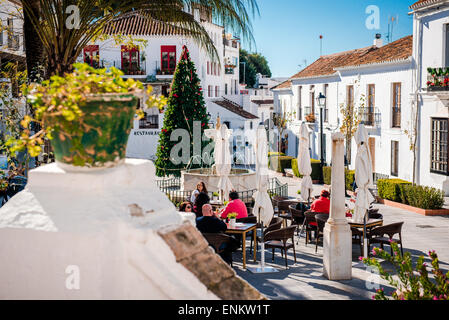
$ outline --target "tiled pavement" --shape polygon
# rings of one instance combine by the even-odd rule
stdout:
[[[234,253],[234,268],[238,274],[270,299],[311,300],[344,300],[348,299],[355,300],[361,300],[370,299],[375,291],[374,284],[379,283],[389,291],[388,284],[379,278],[374,277],[358,260],[360,251],[358,246],[353,246],[353,259],[352,280],[344,281],[329,281],[322,274],[322,255],[323,251],[321,243],[316,254],[314,242],[306,246],[303,236],[296,247],[297,257],[297,263],[294,263],[292,250],[289,251],[288,260],[289,268],[285,270],[285,263],[278,250],[275,256],[275,262],[271,263],[271,250],[266,251],[265,259],[268,265],[277,268],[280,272],[269,274],[253,274],[242,269],[241,256],[241,251]],[[449,217],[439,216],[435,217],[427,217],[399,209],[377,204],[373,206],[384,216],[384,225],[404,220],[403,233],[404,250],[410,252],[415,259],[421,255],[427,256],[428,250],[435,250],[439,257],[441,267],[445,270],[449,270]],[[282,178],[289,182],[291,195],[295,194],[298,181],[290,181],[294,179]],[[254,266],[253,260],[249,259],[247,266]],[[318,193],[322,187],[316,186],[315,192]],[[260,252],[258,252],[257,261],[260,261]],[[369,279],[378,279],[373,282]]]

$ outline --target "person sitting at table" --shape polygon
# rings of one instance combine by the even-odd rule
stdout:
[[[220,213],[220,215],[222,219],[226,219],[228,214],[231,213],[237,213],[237,218],[235,219],[239,219],[248,217],[248,213],[247,208],[245,204],[242,200],[240,200],[237,192],[233,191],[232,190],[229,194],[230,201],[227,205]]]
[[[196,225],[198,230],[202,233],[224,233],[227,229],[227,225],[222,220],[218,218],[218,214],[213,212],[211,204],[205,204],[202,208],[202,214],[203,216],[196,219]],[[226,263],[231,264],[232,262],[232,253],[238,249],[240,245],[238,241],[234,237],[230,236],[231,242],[229,243],[224,243],[219,249],[223,251],[219,254]]]
[[[191,202],[185,201],[187,202],[183,202],[180,206],[179,211],[182,212],[193,212],[193,207]]]
[[[311,208],[310,208],[312,212],[324,213],[329,214],[330,210],[330,202],[329,197],[330,199],[330,193],[326,190],[322,190],[322,191],[319,198],[312,203]]]
[[[202,192],[207,194],[208,192],[206,186],[204,182],[201,181],[197,184],[196,188],[192,193],[190,200],[191,203],[195,203],[197,196]]]
[[[207,193],[202,192],[198,194],[194,203],[193,210],[193,211],[196,215],[196,217],[201,217],[202,215],[202,208],[205,204],[209,204],[210,202],[210,198]]]

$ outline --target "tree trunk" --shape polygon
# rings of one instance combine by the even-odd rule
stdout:
[[[33,24],[31,16],[29,14],[28,10],[24,9],[23,11],[24,19],[23,31],[24,37],[26,58],[28,78],[28,82],[38,82],[43,79],[46,79],[45,68],[46,58],[43,45],[39,37],[39,35]],[[26,6],[32,10],[33,14],[37,17],[39,17],[40,5],[40,0],[22,0],[22,7]]]

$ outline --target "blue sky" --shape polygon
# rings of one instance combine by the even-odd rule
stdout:
[[[398,17],[398,21],[394,24],[393,35],[393,41],[412,33],[413,17],[408,16],[409,8],[416,0],[258,0],[260,15],[253,18],[253,28],[256,45],[249,50],[259,52],[267,58],[274,77],[289,77],[302,69],[299,65],[304,65],[305,59],[308,65],[320,57],[320,43],[319,36],[323,34],[323,55],[372,45],[376,33],[381,33],[384,43],[387,43],[386,36],[388,32],[388,20],[390,16]],[[366,26],[366,21],[370,16],[364,12],[370,4],[379,7],[380,30],[369,30]],[[242,47],[249,49],[245,42]]]

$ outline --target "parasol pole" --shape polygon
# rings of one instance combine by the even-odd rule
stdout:
[[[368,211],[366,210],[365,209],[364,220],[363,237],[364,255],[365,258],[368,257],[368,240],[366,234],[367,230],[366,229],[366,216]]]
[[[259,206],[258,211],[258,222],[261,223],[261,228],[262,232],[261,239],[261,258],[260,267],[252,267],[246,268],[252,273],[257,273],[261,274],[266,273],[273,273],[278,272],[278,270],[272,267],[266,267],[265,264],[265,256],[264,235],[264,224],[260,217],[260,212],[261,208]],[[253,231],[254,232],[258,231],[256,227],[256,230]]]

